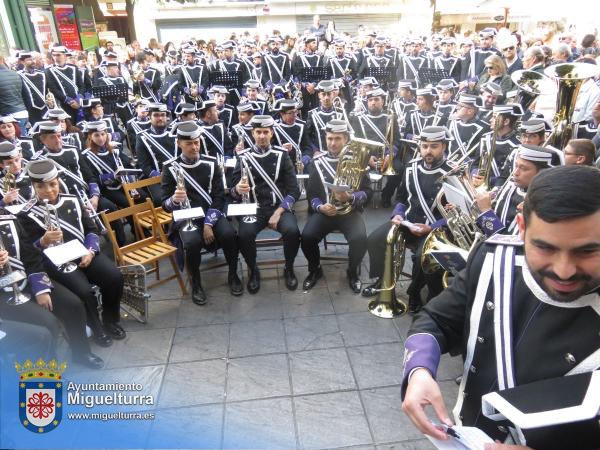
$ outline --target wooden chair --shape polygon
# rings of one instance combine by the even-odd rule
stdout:
[[[154,272],[156,276],[156,282],[148,286],[150,288],[176,278],[182,291],[182,295],[187,295],[184,281],[176,263],[175,256],[177,248],[169,243],[159,221],[151,200],[147,199],[144,203],[132,206],[110,213],[101,212],[101,217],[107,230],[107,234],[112,244],[115,260],[118,265],[143,265],[146,269],[146,274]],[[120,247],[117,242],[115,233],[112,226],[113,222],[130,216],[134,217],[139,214],[146,214],[150,216],[152,222],[150,228],[152,232],[151,236],[138,240],[133,243]],[[159,264],[160,259],[169,258],[174,274],[167,278],[160,280]],[[149,270],[146,266],[152,266]]]
[[[123,183],[122,186],[129,205],[130,206],[135,206],[135,201],[131,196],[130,191],[134,189],[141,189],[156,184],[160,184],[161,180],[160,175],[155,177],[149,178],[129,183]],[[137,214],[133,217],[136,237],[142,240],[145,235],[143,230],[151,230],[153,222],[152,214],[148,211],[144,211],[144,212]],[[171,223],[172,221],[172,216],[169,212],[164,211],[162,207],[155,207],[154,210],[158,219],[158,223],[163,227]]]

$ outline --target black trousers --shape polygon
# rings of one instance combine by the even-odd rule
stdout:
[[[110,259],[100,252],[92,260],[89,266],[85,268],[79,268],[70,273],[62,273],[49,261],[45,261],[47,272],[51,279],[59,282],[83,301],[86,310],[88,322],[92,328],[98,327],[97,300],[92,291],[92,285],[98,285],[102,294],[102,302],[103,308],[102,317],[104,322],[119,323],[120,301],[122,296],[124,280],[120,271]]]
[[[339,216],[334,216],[330,217],[319,213],[314,213],[308,220],[302,232],[302,237],[301,244],[303,252],[308,261],[308,267],[310,272],[316,270],[320,263],[320,257],[319,242],[328,234],[335,230],[341,230],[348,243],[349,270],[356,271],[362,260],[367,250],[367,239],[365,223],[360,212],[353,211],[348,214]]]
[[[186,265],[188,272],[192,273],[198,270],[201,263],[201,250],[205,248],[210,251],[212,251],[219,247],[223,249],[223,252],[230,268],[234,269],[237,265],[239,251],[236,233],[230,222],[225,217],[220,217],[213,227],[213,232],[215,236],[215,240],[211,245],[207,245],[204,241],[203,234],[203,221],[193,221],[198,230],[191,232],[182,232],[180,226],[179,235],[184,249],[186,261]]]
[[[7,305],[5,300],[10,294],[2,292],[0,300],[0,317],[17,322],[24,322],[48,329],[52,337],[52,345],[56,344],[60,331],[59,321],[63,324],[73,353],[77,354],[88,353],[90,349],[85,330],[86,320],[86,314],[85,307],[77,296],[59,282],[53,279],[53,288],[50,294],[54,311],[49,311],[37,304],[33,295],[29,302],[16,306]],[[25,292],[30,293],[27,288]]]
[[[147,187],[149,194],[154,206],[158,207],[162,205],[162,189],[160,184],[155,184]]]
[[[260,231],[266,227],[271,216],[276,209],[274,206],[267,208],[259,208],[256,215],[257,221],[253,223],[249,223],[243,222],[242,218],[239,218],[239,228],[238,233],[240,250],[246,262],[249,267],[255,267],[256,263],[256,237]],[[300,243],[300,233],[295,215],[289,211],[285,211],[281,216],[277,226],[277,231],[283,236],[284,255],[286,262],[286,268],[291,269],[293,268],[294,261],[299,249]]]
[[[422,269],[420,262],[424,243],[428,235],[418,237],[412,234],[408,229],[404,228],[403,233],[407,246],[412,247],[417,249],[413,252],[413,266],[411,276],[411,283],[408,288],[407,291],[410,296],[418,296],[425,285],[428,287],[428,300],[439,294],[443,290],[442,281],[443,272],[439,271],[432,274],[425,274]],[[370,266],[370,278],[378,278],[383,276],[386,245],[386,237],[392,225],[390,221],[383,224],[371,233],[368,237],[368,247]]]

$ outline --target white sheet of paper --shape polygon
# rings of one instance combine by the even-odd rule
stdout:
[[[368,176],[371,181],[378,181],[382,179],[383,177],[383,175],[378,173],[373,172],[369,172]]]
[[[453,186],[448,183],[443,183],[443,189],[447,202],[451,203],[456,206],[460,208],[463,213],[468,213],[470,210],[470,199],[467,197],[465,192],[460,190]]]
[[[89,252],[79,240],[74,239],[63,244],[47,248],[42,252],[49,258],[52,263],[58,267],[64,264],[78,259],[88,254]]]
[[[350,191],[352,187],[345,185],[339,185],[326,182],[323,184],[330,190],[336,192],[341,192]]]
[[[205,215],[204,211],[202,207],[196,207],[194,208],[190,208],[175,210],[173,212],[173,220],[176,222],[188,219],[203,218]]]
[[[21,203],[23,204],[12,205],[8,205],[4,207],[7,210],[13,214],[16,215],[22,210],[25,205],[25,203]]]
[[[224,166],[227,168],[235,168],[236,164],[236,158],[230,158],[226,160]]]
[[[436,439],[426,435],[427,438],[435,445],[437,449],[444,450],[484,450],[485,443],[492,443],[494,442],[486,433],[479,429],[474,427],[453,426],[452,429],[457,433],[459,437],[449,436],[449,439],[444,441]]]
[[[297,174],[296,177],[298,179],[307,179],[309,178],[309,174]]]
[[[239,204],[229,204],[227,212],[227,216],[239,216],[256,215],[257,207],[257,203],[250,203],[244,204],[243,202]]]

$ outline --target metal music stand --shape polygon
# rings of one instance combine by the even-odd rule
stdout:
[[[392,66],[384,67],[367,67],[365,77],[373,77],[378,81],[381,86],[385,86],[396,81],[396,68]]]
[[[419,82],[420,86],[425,86],[429,84],[436,86],[442,79],[446,79],[450,78],[448,71],[444,69],[432,68],[422,68],[418,70],[419,78]]]
[[[209,73],[209,77],[210,85],[221,85],[229,89],[241,89],[242,85],[242,71],[215,71]]]
[[[107,85],[106,84],[100,85],[96,85],[92,87],[92,93],[95,98],[100,98],[104,104],[104,102],[128,102],[128,85],[125,83],[117,83],[119,84]]]
[[[328,67],[303,67],[300,74],[300,81],[302,82],[317,83],[325,79],[328,79],[329,77],[328,73],[329,69]]]

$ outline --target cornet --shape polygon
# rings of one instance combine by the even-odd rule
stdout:
[[[246,184],[248,184],[248,180],[249,180],[248,176],[247,169],[246,167],[242,167],[241,183]],[[257,219],[255,215],[247,215],[249,216],[244,216],[242,220],[245,223],[254,223],[258,220]],[[242,204],[246,204],[250,203],[250,196],[249,192],[245,192],[247,193],[242,193]]]
[[[3,276],[0,276],[0,289],[12,285],[13,296],[8,298],[7,303],[12,306],[19,305],[27,302],[30,300],[30,296],[22,292],[18,283],[27,278],[24,272],[19,270],[13,271],[9,259],[4,267],[0,268],[0,272]],[[0,234],[0,251],[6,251],[3,238]]]
[[[184,173],[183,169],[180,166],[176,165],[174,167],[176,174],[176,189],[179,190],[186,191]],[[182,231],[189,232],[197,230],[197,227],[193,224],[192,219],[186,219],[184,227],[183,226]],[[181,206],[182,209],[190,209],[191,205],[188,197],[182,201]]]
[[[62,231],[60,225],[58,213],[57,209],[53,206],[53,212],[51,212],[49,203],[47,199],[44,199],[45,218],[44,223],[47,231]],[[71,273],[77,269],[77,265],[72,262],[68,262],[57,268],[60,272],[65,273]],[[50,243],[49,247],[62,244],[63,240],[61,240],[58,244],[54,243]]]
[[[99,212],[95,211],[88,196],[82,189],[75,185],[76,193],[80,200],[88,211],[89,217],[93,220],[97,227],[99,231],[102,235],[106,234],[106,228],[103,223],[103,222],[100,218]]]

